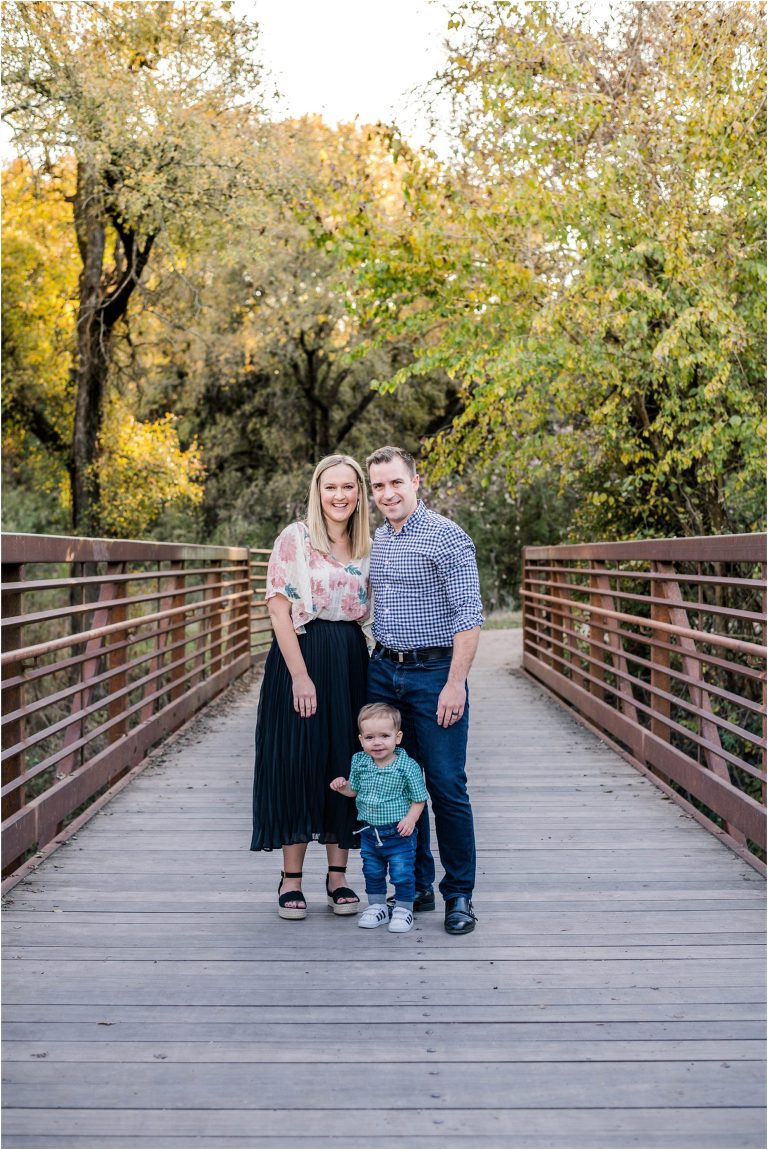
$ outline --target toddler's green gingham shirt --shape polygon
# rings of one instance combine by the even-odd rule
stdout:
[[[356,803],[359,819],[374,826],[398,822],[407,815],[412,802],[427,802],[428,796],[421,769],[404,749],[397,747],[395,760],[386,767],[378,767],[368,753],[358,752],[353,756],[349,778],[349,787],[356,792]]]

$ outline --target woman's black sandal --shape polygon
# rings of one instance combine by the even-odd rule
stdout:
[[[329,877],[331,872],[346,873],[346,867],[338,866],[329,866],[326,881],[327,902],[330,909],[337,915],[349,915],[358,913],[360,902],[359,898],[353,890],[345,886],[338,887],[332,892],[329,887]],[[354,902],[340,902],[339,899],[354,899]]]
[[[281,871],[281,877],[278,888],[278,915],[282,918],[292,920],[304,919],[307,914],[306,900],[301,890],[280,893],[284,878],[301,878],[304,872],[287,872]],[[305,905],[301,907],[289,907],[285,903],[302,901]]]

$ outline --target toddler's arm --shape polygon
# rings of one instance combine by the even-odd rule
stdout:
[[[406,837],[413,833],[417,822],[425,806],[425,802],[415,802],[411,804],[408,814],[397,824],[398,831],[401,836]]]
[[[356,791],[352,790],[347,779],[341,776],[333,780],[330,784],[330,788],[336,792],[344,795],[353,798],[357,795]]]

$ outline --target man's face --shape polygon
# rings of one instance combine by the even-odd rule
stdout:
[[[419,475],[411,476],[405,462],[396,456],[391,462],[371,465],[369,470],[370,484],[374,500],[378,508],[396,531],[400,529],[409,516],[417,509],[418,501]]]

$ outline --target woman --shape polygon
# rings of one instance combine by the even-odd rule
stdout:
[[[328,865],[326,888],[328,904],[337,915],[357,914],[360,899],[344,882],[349,847],[354,846],[355,806],[330,789],[330,781],[346,769],[357,744],[357,713],[366,701],[367,646],[361,625],[369,615],[368,569],[370,545],[367,496],[362,468],[348,455],[331,455],[317,464],[310,487],[306,520],[289,525],[276,540],[268,568],[266,598],[275,635],[265,666],[257,719],[252,850],[283,849],[283,869],[278,890],[278,914],[285,919],[305,919],[308,907],[300,886],[307,843],[316,839],[326,846]]]

